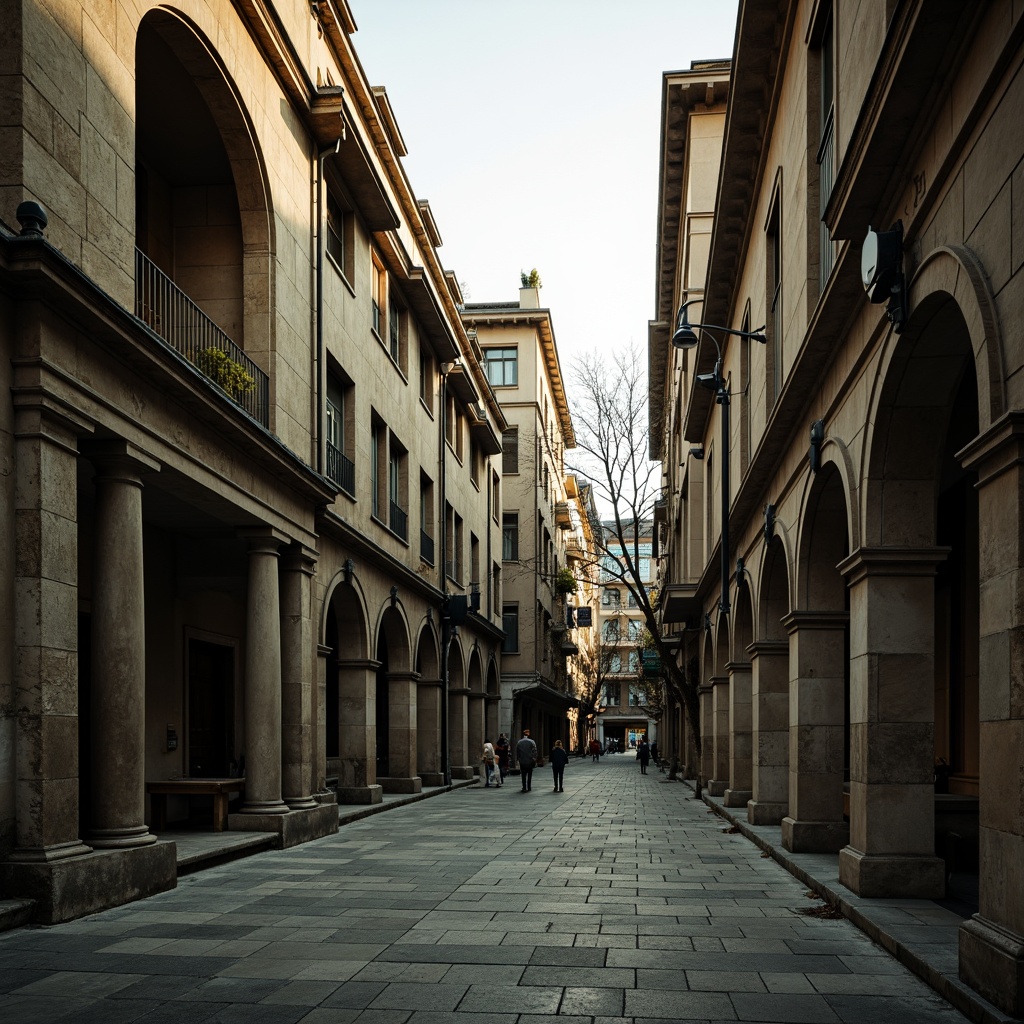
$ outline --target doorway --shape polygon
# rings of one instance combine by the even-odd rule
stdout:
[[[187,640],[188,681],[187,686],[187,775],[196,778],[225,778],[239,773],[234,759],[234,729],[235,647],[231,644],[189,636]]]

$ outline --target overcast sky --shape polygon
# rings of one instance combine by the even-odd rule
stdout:
[[[604,351],[631,342],[646,346],[647,322],[654,316],[656,212],[662,72],[688,68],[693,60],[731,57],[737,0],[429,0],[349,0],[358,29],[353,42],[371,85],[385,86],[409,152],[403,163],[418,198],[429,200],[444,244],[439,253],[444,267],[455,272],[468,302],[517,300],[521,270],[539,269],[542,305],[550,307],[564,375],[570,376],[573,359],[595,346]]]

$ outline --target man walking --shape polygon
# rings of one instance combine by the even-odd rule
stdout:
[[[532,791],[532,773],[536,764],[538,751],[536,744],[530,737],[530,729],[524,729],[522,738],[517,742],[516,753],[521,773],[522,792]]]

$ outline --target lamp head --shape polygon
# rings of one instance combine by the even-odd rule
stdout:
[[[688,319],[688,306],[692,303],[700,300],[691,300],[680,306],[677,316],[675,329],[671,340],[674,347],[688,349],[695,347],[698,343],[698,338]]]
[[[689,448],[689,455],[697,460],[704,460],[705,451],[703,445],[694,445]]]
[[[711,373],[697,374],[696,381],[698,385],[712,391],[717,391],[719,384],[718,372],[716,367],[716,371]]]

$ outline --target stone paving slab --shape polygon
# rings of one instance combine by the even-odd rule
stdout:
[[[808,918],[807,887],[740,834],[730,834],[685,787],[638,771],[635,762],[614,758],[570,763],[565,794],[471,787],[388,809],[305,846],[266,852],[184,877],[173,891],[66,925],[18,929],[0,935],[0,1022],[15,1024],[66,1022],[317,1024],[654,1024],[682,1021],[784,1021],[838,1024],[958,1024],[966,1019],[847,921]],[[927,901],[908,901],[908,907],[892,907],[891,928],[910,930],[923,944],[946,924]]]

